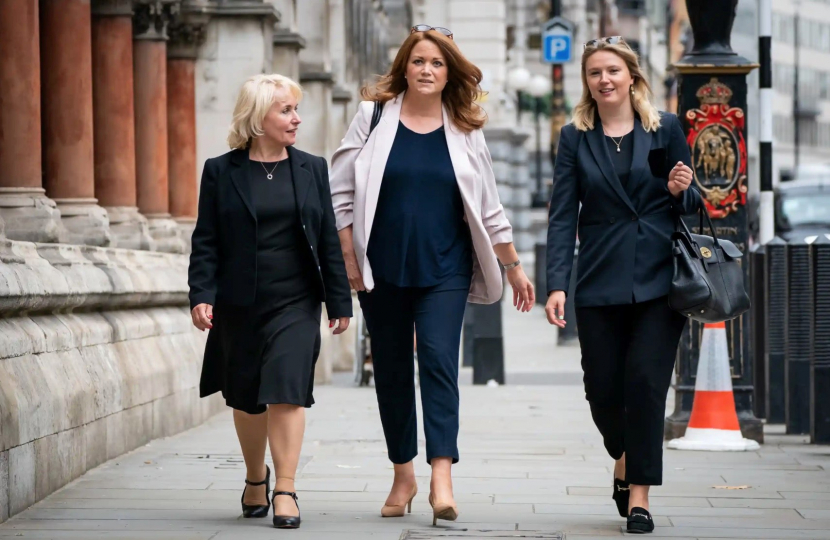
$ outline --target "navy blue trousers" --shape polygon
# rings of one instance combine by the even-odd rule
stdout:
[[[396,464],[408,463],[417,455],[417,426],[414,375],[413,329],[416,334],[427,459],[428,464],[434,457],[451,457],[454,464],[459,458],[457,440],[459,425],[458,363],[463,317],[470,285],[470,276],[459,275],[437,286],[425,288],[402,288],[378,282],[372,292],[359,292],[358,296],[371,339],[375,383],[380,415],[390,460]]]

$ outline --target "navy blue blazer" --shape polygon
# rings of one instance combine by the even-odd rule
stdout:
[[[201,182],[197,222],[192,237],[192,250],[189,267],[190,305],[224,303],[241,306],[254,305],[257,280],[257,220],[248,179],[249,151],[237,149],[206,161]],[[308,292],[326,303],[329,318],[352,317],[352,301],[332,206],[326,160],[288,146],[296,203],[306,240],[307,271],[315,275],[316,290]]]
[[[690,152],[678,118],[672,113],[661,113],[661,125],[654,133],[646,132],[639,119],[635,118],[633,152],[629,190],[637,195],[632,203],[617,175],[609,154],[601,123],[597,116],[593,130],[580,133],[572,123],[562,127],[555,167],[547,240],[547,293],[561,289],[567,293],[573,264],[574,249],[578,229],[579,245],[575,305],[583,307],[626,304],[651,300],[668,294],[672,275],[671,237],[677,215],[695,212],[700,202],[700,194],[693,185],[677,200],[667,188],[668,173],[679,160],[691,167]]]

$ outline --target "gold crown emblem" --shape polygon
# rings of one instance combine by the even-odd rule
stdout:
[[[728,104],[733,94],[730,88],[726,85],[718,81],[718,78],[712,78],[709,83],[700,87],[696,93],[696,96],[702,104]]]

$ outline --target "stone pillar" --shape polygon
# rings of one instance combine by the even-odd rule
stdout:
[[[241,2],[209,2],[206,12],[211,18],[205,34],[205,43],[200,49],[196,67],[197,136],[197,178],[200,177],[205,160],[226,153],[228,149],[226,139],[237,96],[244,81],[255,73],[272,73],[274,28],[280,18],[279,13],[271,2],[252,1]]]
[[[44,174],[44,186],[48,196],[56,202],[62,216],[62,221],[68,232],[66,240],[70,243],[107,246],[111,243],[108,215],[95,198],[93,133],[91,14],[89,0],[40,0],[42,83],[42,110]]]
[[[300,32],[306,38],[306,47],[299,53],[300,69],[300,82],[305,90],[301,112],[304,122],[298,133],[298,145],[313,154],[323,156],[329,159],[336,148],[332,148],[328,135],[331,123],[332,107],[332,95],[335,79],[331,64],[330,37],[330,6],[328,0],[305,0],[297,5],[297,14]]]
[[[189,241],[195,226],[198,202],[196,147],[196,105],[195,80],[196,62],[200,45],[204,42],[205,27],[208,21],[207,16],[187,12],[188,4],[183,7],[182,17],[169,27],[168,60],[167,66],[169,194],[170,213],[179,225],[182,238],[189,247]]]
[[[747,74],[758,66],[734,52],[730,44],[730,36],[738,0],[698,0],[686,4],[694,37],[694,49],[674,65],[678,74],[678,113],[691,151],[695,185],[701,193],[719,238],[730,240],[746,254],[748,233],[746,201],[749,178],[745,123],[754,117],[747,112]],[[750,357],[750,312],[726,323],[735,404],[743,436],[759,442],[763,442],[763,425],[753,412],[753,363]],[[703,330],[703,324],[691,321],[681,338],[678,354],[674,413],[666,420],[665,435],[669,440],[683,435],[689,420],[694,396],[696,370]],[[712,148],[718,149],[720,158],[715,167],[707,168],[700,155]],[[698,232],[699,224],[697,217],[689,216],[686,221],[692,232]],[[743,267],[747,284],[749,265],[745,256]],[[707,227],[703,234],[711,234]]]
[[[0,94],[0,204],[0,218],[5,221],[5,234],[8,239],[41,242],[59,242],[61,231],[60,214],[54,202],[46,197],[42,184],[40,73],[39,17],[37,0],[5,0],[0,3]]]
[[[297,0],[272,0],[280,14],[279,24],[273,35],[273,72],[282,74],[298,81],[300,76],[299,53],[306,45],[306,40],[298,33]]]
[[[177,224],[169,212],[168,177],[167,66],[167,24],[176,11],[178,5],[166,0],[136,2],[133,21],[134,37],[134,73],[137,199],[139,211],[149,220],[150,234],[156,242],[158,251],[181,253],[186,249]]]
[[[296,81],[299,81],[300,74],[299,53],[305,46],[306,42],[304,38],[299,34],[286,29],[277,29],[274,34],[273,41],[273,71],[291,78]]]
[[[92,64],[95,173],[95,193],[100,205],[106,209],[109,216],[111,233],[118,248],[153,250],[156,244],[150,236],[147,219],[139,213],[136,200],[136,175],[133,73],[132,0],[92,0]]]

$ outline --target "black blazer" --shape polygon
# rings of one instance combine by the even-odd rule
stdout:
[[[234,150],[223,155],[206,161],[201,182],[197,223],[192,236],[192,250],[189,269],[190,305],[224,303],[241,306],[254,304],[257,280],[257,221],[249,184],[248,168],[250,164],[248,150]],[[326,303],[329,318],[352,317],[352,300],[332,207],[326,160],[288,146],[296,202],[306,239],[309,271],[315,272],[317,286],[310,292]]]
[[[572,123],[562,127],[555,167],[547,240],[547,291],[563,290],[567,293],[572,267],[577,228],[580,242],[577,267],[576,306],[595,306],[627,304],[655,299],[668,294],[672,276],[671,237],[677,215],[694,212],[700,203],[700,195],[693,185],[678,200],[667,190],[668,172],[679,160],[691,167],[690,152],[678,119],[675,114],[661,113],[661,126],[654,133],[646,132],[639,119],[635,118],[630,190],[638,194],[633,203],[617,177],[608,151],[601,123],[597,116],[593,130],[580,133]]]

